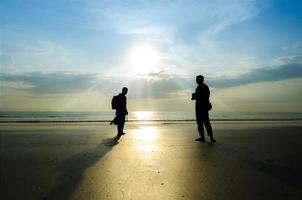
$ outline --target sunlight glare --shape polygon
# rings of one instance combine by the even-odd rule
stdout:
[[[154,127],[141,127],[141,128],[133,130],[132,134],[133,134],[134,139],[143,140],[151,141],[155,140],[158,136],[158,132],[156,128]]]
[[[154,112],[150,111],[135,111],[134,113],[133,111],[135,119],[138,120],[151,120],[154,116]]]
[[[132,131],[133,137],[136,141],[136,149],[141,152],[151,152],[155,150],[157,146],[157,141],[156,141],[158,137],[158,131],[156,127],[140,127],[139,129],[135,129]]]
[[[134,47],[130,52],[130,63],[132,70],[135,74],[146,74],[157,71],[158,63],[159,65],[160,58],[159,54],[157,50],[151,46],[146,44],[145,44]]]

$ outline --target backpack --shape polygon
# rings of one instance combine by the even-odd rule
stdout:
[[[119,105],[119,97],[117,94],[115,97],[114,95],[111,102],[112,108],[113,109],[117,109]]]

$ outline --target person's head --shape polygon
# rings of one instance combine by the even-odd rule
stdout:
[[[123,87],[122,90],[122,94],[125,95],[127,94],[128,90],[128,88],[127,87]]]
[[[196,81],[198,85],[200,85],[204,83],[204,77],[202,75],[198,75],[197,77],[196,75]]]

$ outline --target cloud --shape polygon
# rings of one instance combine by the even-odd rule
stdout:
[[[3,71],[12,70],[10,69],[15,69],[14,65],[14,61],[12,57],[13,56],[8,55],[4,53],[0,53],[0,64],[1,68],[0,70]]]
[[[119,92],[124,85],[130,88],[129,96],[133,98],[159,98],[168,96],[171,93],[181,89],[187,88],[185,79],[179,76],[169,74],[165,72],[153,73],[146,75],[131,78],[107,76],[101,74],[68,72],[60,72],[46,73],[37,72],[33,73],[13,74],[1,73],[0,78],[1,87],[9,89],[13,83],[18,83],[18,87],[13,88],[17,89],[38,94],[62,94],[77,93],[89,91],[96,91],[96,92],[112,94],[114,92]],[[179,84],[183,82],[185,84]]]
[[[298,78],[302,77],[302,64],[296,63],[288,63],[290,64],[285,64],[277,66],[271,67],[265,67],[252,70],[249,72],[245,73],[233,78],[224,77],[211,80],[209,80],[209,84],[213,87],[220,88],[224,88],[238,86],[255,83],[264,82],[278,81],[288,79],[294,78]]]
[[[34,73],[12,74],[4,73],[0,74],[0,80],[2,83],[6,82],[6,84],[1,84],[2,88],[11,86],[13,82],[13,88],[38,94],[53,94],[62,93],[60,94],[78,93],[90,91],[94,91],[108,95],[119,92],[122,87],[125,86],[129,87],[129,97],[134,98],[161,98],[170,97],[181,92],[185,91],[189,95],[189,91],[193,91],[195,86],[195,76],[186,76],[174,74],[164,71],[156,73],[152,73],[145,75],[135,77],[109,76],[105,76],[101,74],[93,73],[60,72],[46,73]],[[210,87],[217,88],[225,88],[245,85],[255,83],[278,81],[294,78],[302,78],[302,64],[298,63],[289,63],[280,65],[258,68],[234,77],[224,77],[216,78],[206,77],[206,82]]]
[[[48,70],[51,71],[58,70],[63,68],[66,70],[76,65],[74,59],[75,61],[75,50],[70,49],[59,43],[49,41],[37,40],[38,41],[10,42],[8,41],[0,43],[1,47],[0,57],[1,61],[1,66],[3,66],[3,71],[10,72],[38,71],[44,71]],[[76,61],[79,62],[79,60]]]
[[[34,11],[39,17],[41,13],[48,15],[47,24],[53,24],[58,30],[48,28],[41,30],[33,25],[38,30],[31,33],[29,39],[24,42],[22,38],[17,40],[12,36],[6,43],[7,54],[14,60],[15,72],[72,70],[73,69],[86,70],[84,69],[105,71],[105,67],[116,68],[123,68],[127,63],[127,53],[133,46],[148,42],[164,55],[161,64],[167,68],[192,72],[197,70],[198,66],[208,65],[208,69],[213,69],[227,60],[234,60],[238,63],[238,59],[233,59],[234,55],[230,56],[224,50],[219,38],[212,38],[232,26],[253,18],[258,15],[262,5],[258,0],[249,0],[245,1],[235,0],[230,1],[224,0],[205,0],[201,1],[191,0],[184,1],[180,0],[172,1],[160,0],[156,1],[138,0],[118,0],[114,1],[102,0],[80,0],[75,3],[65,4],[58,1],[45,2],[41,3],[32,2]],[[32,21],[40,22],[40,18],[34,19],[35,15],[25,12]],[[6,67],[8,72],[13,72],[12,67]],[[67,30],[74,30],[71,36]],[[48,35],[56,35],[49,39]],[[233,67],[237,64],[231,63]],[[65,39],[68,34],[68,40]]]
[[[126,34],[145,37],[145,36],[165,39],[167,37],[174,37],[176,33],[180,36],[190,34],[190,38],[219,32],[234,24],[250,19],[257,15],[261,8],[259,1],[254,0],[244,1],[214,1],[210,0],[198,1],[193,0],[181,1],[167,1],[163,0],[157,1],[147,1],[143,0],[137,1],[91,1],[87,2],[85,7],[90,14],[96,18],[92,26],[102,30],[102,29],[106,30],[110,29],[115,32],[121,34]],[[261,4],[265,4],[261,0]]]
[[[97,79],[95,75],[86,73],[87,74],[81,74],[68,72],[64,72],[44,73],[37,72],[33,73],[13,74],[2,73],[0,76],[0,80],[3,81],[16,82],[16,81],[32,85],[34,87],[23,88],[31,92],[38,93],[63,93],[68,92],[66,93],[79,92],[88,89],[92,87],[97,83],[101,83],[101,80]]]
[[[24,82],[18,81],[1,81],[1,86],[2,88],[15,89],[26,89],[35,87],[35,86]]]
[[[299,56],[288,56],[280,57],[274,60],[274,63],[278,64],[276,65],[288,64],[295,63],[302,64],[302,55],[297,55]]]
[[[284,50],[301,50],[302,48],[302,41],[300,40],[298,40],[293,43],[282,48]]]

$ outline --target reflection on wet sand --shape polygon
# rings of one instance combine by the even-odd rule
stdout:
[[[158,133],[158,129],[155,127],[140,127],[140,128],[132,130],[131,135],[132,133],[133,138],[136,142],[136,150],[143,152],[151,152],[155,150],[157,145]]]

